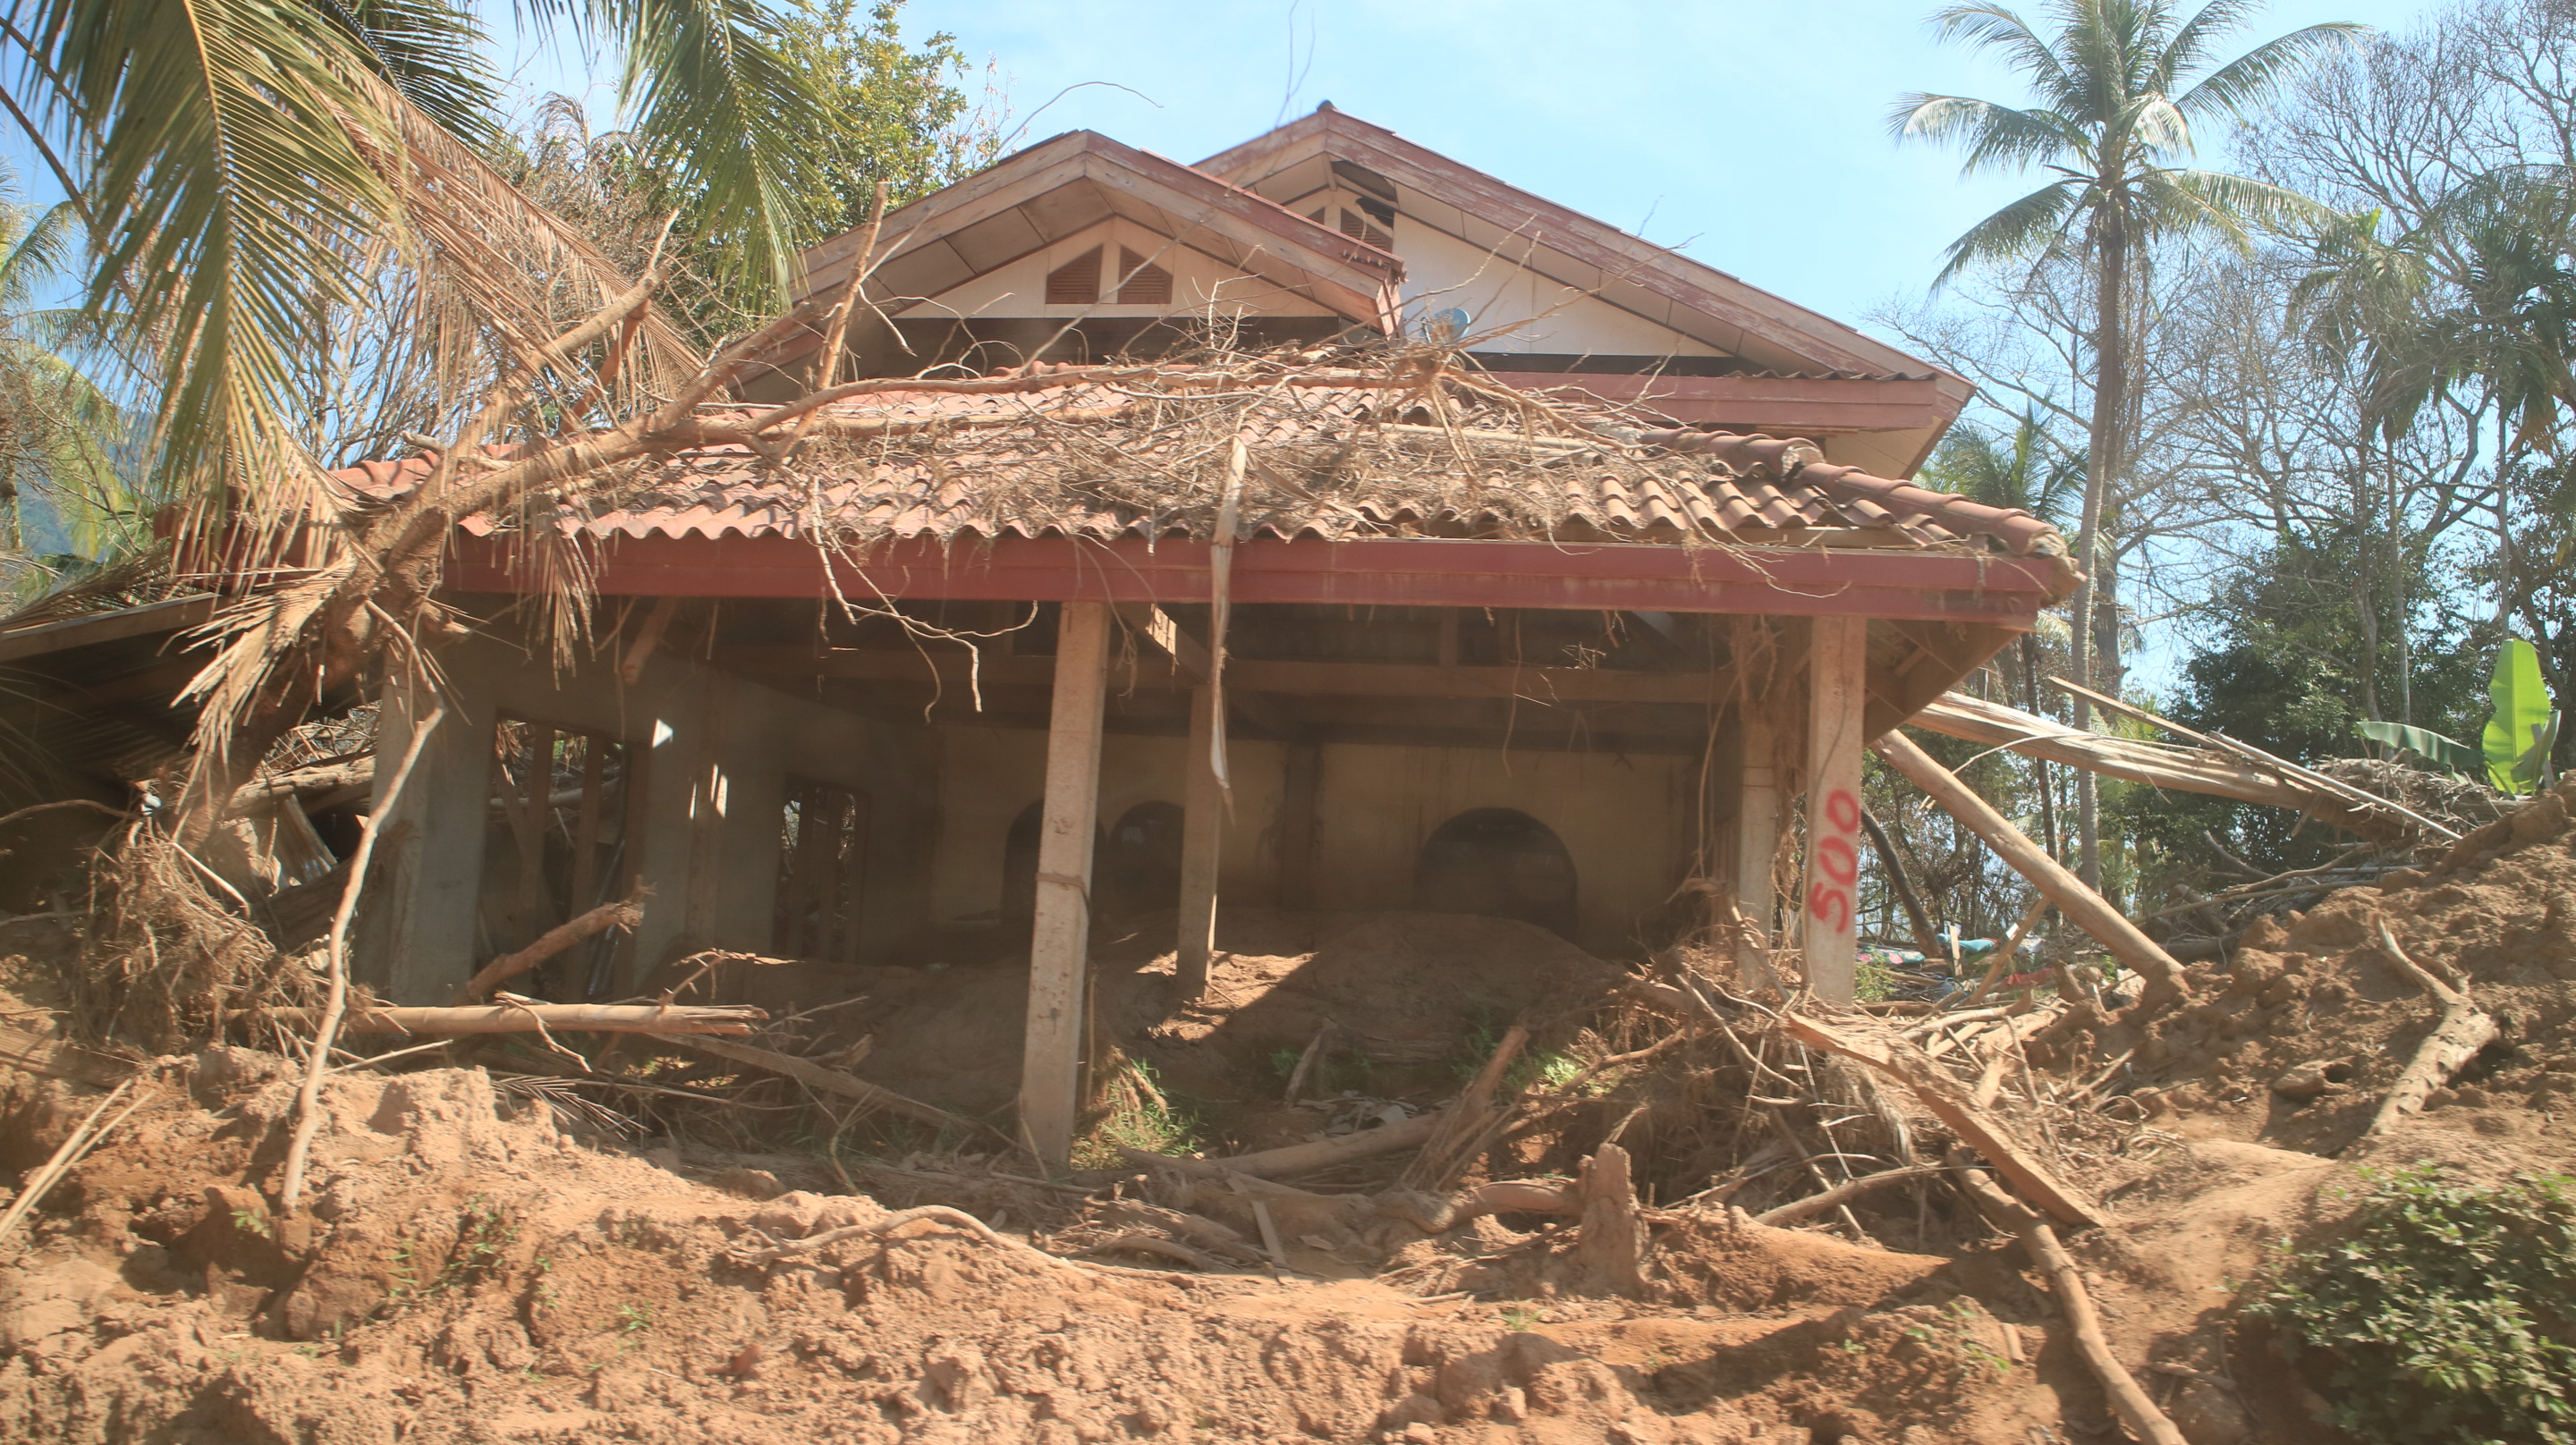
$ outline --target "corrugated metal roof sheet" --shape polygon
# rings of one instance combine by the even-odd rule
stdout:
[[[1241,536],[1342,538],[1382,535],[1807,543],[2064,555],[2063,541],[2040,519],[1826,463],[1810,443],[1680,429],[1640,432],[1610,409],[1550,408],[1551,422],[1580,421],[1590,432],[1523,431],[1528,412],[1508,399],[1458,389],[1436,414],[1412,393],[1354,386],[1273,387],[1253,397],[1133,389],[1113,381],[1070,377],[1062,384],[1002,395],[890,389],[841,403],[826,415],[877,436],[810,439],[792,467],[777,465],[745,445],[708,445],[634,468],[623,483],[556,513],[566,534],[673,538],[777,535],[848,540],[1056,535],[1161,538],[1208,534],[1228,434],[1241,434],[1254,460],[1242,486]],[[429,466],[419,459],[370,464],[342,475],[359,491],[385,498],[418,485]],[[491,517],[464,524],[476,536],[498,530]]]

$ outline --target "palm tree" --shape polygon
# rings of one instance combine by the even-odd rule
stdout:
[[[44,208],[9,198],[10,176],[0,169],[0,599],[19,600],[46,589],[64,572],[80,571],[130,548],[142,536],[144,519],[126,469],[132,457],[123,412],[92,369],[101,359],[83,344],[88,319],[81,311],[42,304],[72,269],[80,241],[78,217],[68,202]]]
[[[97,261],[86,302],[105,335],[139,358],[151,401],[146,451],[173,486],[207,504],[288,508],[315,478],[303,373],[389,263],[419,278],[410,325],[446,331],[445,355],[524,369],[549,337],[633,286],[571,227],[527,202],[487,163],[499,89],[476,8],[462,0],[31,0],[0,21],[0,46],[15,65],[0,81],[0,103],[79,208]],[[820,110],[811,81],[782,57],[783,18],[764,0],[530,0],[518,13],[623,53],[623,85],[642,143],[670,159],[732,224],[752,264],[783,296],[800,238]],[[655,361],[692,371],[696,362],[668,326],[648,320],[629,379]]]
[[[2081,258],[2092,270],[2092,404],[2077,552],[2086,578],[2075,597],[2074,666],[2091,681],[2099,577],[2108,565],[2098,536],[2108,490],[2120,470],[2133,367],[2129,326],[2140,248],[2161,239],[2208,232],[2247,248],[2251,228],[2313,213],[2313,205],[2290,191],[2231,174],[2173,164],[2194,152],[2194,123],[2237,118],[2270,99],[2303,63],[2361,30],[2341,23],[2313,26],[2282,36],[2224,64],[2213,64],[2212,46],[2250,17],[2259,0],[2211,0],[2185,21],[2168,0],[2052,0],[2047,12],[2058,34],[2045,40],[2015,11],[1998,3],[1955,4],[1938,12],[1931,21],[1939,36],[2001,53],[2028,79],[2038,103],[2024,108],[1960,96],[1917,94],[1899,100],[1890,118],[1896,136],[1964,146],[1963,173],[2038,167],[2054,174],[2045,185],[2003,207],[1951,243],[1937,286],[1978,264]],[[2081,871],[2089,884],[2100,883],[2097,794],[2087,773],[2078,782]],[[2089,725],[2089,705],[2075,702],[2077,725]]]

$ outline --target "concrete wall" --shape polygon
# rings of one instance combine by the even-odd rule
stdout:
[[[631,955],[644,970],[689,949],[712,946],[764,951],[770,947],[785,778],[793,773],[853,788],[870,797],[867,886],[862,909],[862,956],[880,955],[923,927],[926,865],[936,827],[936,740],[926,733],[853,716],[664,653],[650,660],[636,686],[624,687],[609,666],[588,677],[558,677],[545,659],[479,636],[440,655],[448,683],[447,709],[387,822],[354,957],[359,977],[398,1003],[439,1003],[482,961],[476,925],[493,765],[493,727],[504,715],[612,735],[624,741],[638,773],[628,806],[629,850],[651,892]],[[380,790],[425,704],[389,695],[379,730]]]
[[[1692,795],[1697,760],[1675,757],[1332,744],[1322,749],[1313,885],[1315,906],[1334,911],[1412,907],[1416,854],[1434,829],[1460,812],[1483,807],[1515,808],[1550,826],[1565,845],[1577,868],[1578,942],[1602,952],[1624,950],[1642,918],[1661,910],[1685,871],[1697,821]],[[1046,736],[1036,730],[953,728],[944,730],[940,828],[932,875],[932,913],[944,925],[990,918],[999,908],[1006,836],[1013,818],[1042,795]],[[1220,879],[1220,903],[1274,904],[1285,749],[1264,741],[1237,740],[1231,747],[1236,806],[1227,827]],[[1140,801],[1182,801],[1185,742],[1181,739],[1111,735],[1103,751],[1100,815],[1104,827]]]

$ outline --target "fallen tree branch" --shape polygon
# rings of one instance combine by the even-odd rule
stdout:
[[[279,1198],[281,1213],[292,1214],[299,1207],[309,1151],[322,1117],[319,1092],[347,1005],[349,988],[347,933],[365,886],[372,856],[382,830],[429,739],[445,715],[444,702],[435,703],[417,725],[376,806],[363,818],[361,838],[349,862],[348,880],[337,905],[326,938],[328,989],[297,1099],[297,1121],[284,1162]]]
[[[507,981],[529,971],[580,942],[612,928],[631,930],[642,922],[642,904],[649,891],[639,880],[625,899],[593,908],[549,930],[520,950],[494,958],[454,995],[454,1002],[460,1006],[476,1003]]]
[[[1955,1085],[1931,1061],[1901,1042],[1883,1052],[1799,1015],[1782,1014],[1782,1024],[1800,1041],[1861,1062],[1905,1084],[1934,1116],[1988,1161],[2051,1218],[2074,1228],[2095,1227],[2103,1221],[2095,1208],[2023,1149],[1981,1111],[1959,1095]]]
[[[1753,1217],[1756,1223],[1774,1226],[1786,1225],[1844,1205],[1849,1201],[1887,1185],[1947,1172],[1944,1165],[1916,1165],[1891,1169],[1853,1178],[1820,1193],[1778,1206]]]
[[[1242,1155],[1216,1158],[1193,1158],[1122,1148],[1120,1153],[1133,1163],[1169,1166],[1189,1174],[1212,1178],[1234,1173],[1266,1178],[1316,1171],[1356,1159],[1418,1147],[1430,1139],[1446,1117],[1445,1110],[1341,1136]]]
[[[797,1080],[809,1087],[937,1127],[953,1126],[977,1132],[996,1133],[989,1126],[805,1059],[762,1048],[701,1037],[656,1034],[670,1042]]]
[[[764,1010],[745,1006],[592,1005],[506,1002],[460,1006],[374,1006],[351,1013],[340,1026],[343,1033],[442,1035],[490,1034],[564,1030],[593,1032],[745,1035],[769,1017]],[[301,1025],[311,1022],[311,1010],[275,1009],[269,1016],[286,1023]]]
[[[1872,744],[1873,750],[1926,793],[2062,911],[2063,916],[2100,940],[2113,955],[2146,978],[2145,1001],[2162,1005],[2191,996],[2181,965],[2076,875],[2058,863],[1973,790],[1898,731],[1891,731]]]
[[[371,755],[335,763],[269,775],[243,785],[232,794],[227,810],[230,815],[244,815],[288,796],[318,795],[370,783],[376,771],[376,759]]]
[[[2381,1133],[2406,1116],[2420,1111],[2433,1089],[2441,1087],[2483,1049],[2500,1037],[2497,1021],[2474,1006],[2467,987],[2454,988],[2414,962],[2400,947],[2384,918],[2377,923],[2381,948],[2396,966],[2443,1006],[2444,1011],[2433,1032],[2422,1042],[2385,1097],[2361,1137],[2366,1138]]]
[[[844,1226],[757,1252],[748,1258],[750,1263],[765,1264],[817,1252],[826,1247],[855,1238],[879,1238],[912,1223],[931,1220],[964,1230],[982,1241],[1006,1250],[1033,1256],[1050,1267],[1080,1276],[1086,1273],[1081,1266],[1003,1236],[969,1213],[949,1206],[925,1205],[896,1212],[874,1222]]]
[[[2034,1264],[2047,1274],[2083,1358],[2104,1389],[2115,1412],[2134,1434],[2150,1445],[2189,1445],[2184,1435],[2155,1404],[2111,1350],[2087,1290],[2074,1263],[2045,1219],[1999,1188],[1969,1161],[1953,1156],[1960,1186],[1990,1220],[2018,1235]]]

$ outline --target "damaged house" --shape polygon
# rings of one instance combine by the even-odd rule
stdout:
[[[1040,1155],[1061,1162],[1074,1130],[1094,925],[1172,926],[1178,989],[1201,987],[1230,909],[1412,910],[1513,916],[1612,957],[1720,926],[1755,970],[1792,945],[1820,996],[1851,996],[1863,748],[1979,666],[2076,584],[2061,538],[2041,521],[1907,483],[1970,394],[1964,381],[1710,268],[1553,205],[1329,107],[1190,167],[1084,132],[1055,137],[807,254],[807,287],[865,297],[837,358],[814,346],[730,407],[816,396],[841,425],[787,459],[723,437],[724,409],[708,409],[708,439],[527,525],[476,517],[455,535],[443,586],[478,633],[439,654],[441,721],[386,818],[355,951],[364,983],[393,1003],[446,1003],[480,967],[601,904],[638,894],[640,924],[583,941],[513,986],[569,1002],[633,996],[670,960],[707,948],[789,958],[809,1003],[858,967],[988,962],[991,1008],[1026,1012],[1020,1123]],[[540,621],[567,576],[597,599],[567,665]],[[389,688],[375,746],[398,758],[431,698]],[[431,472],[420,459],[349,475],[359,494],[398,497]]]

